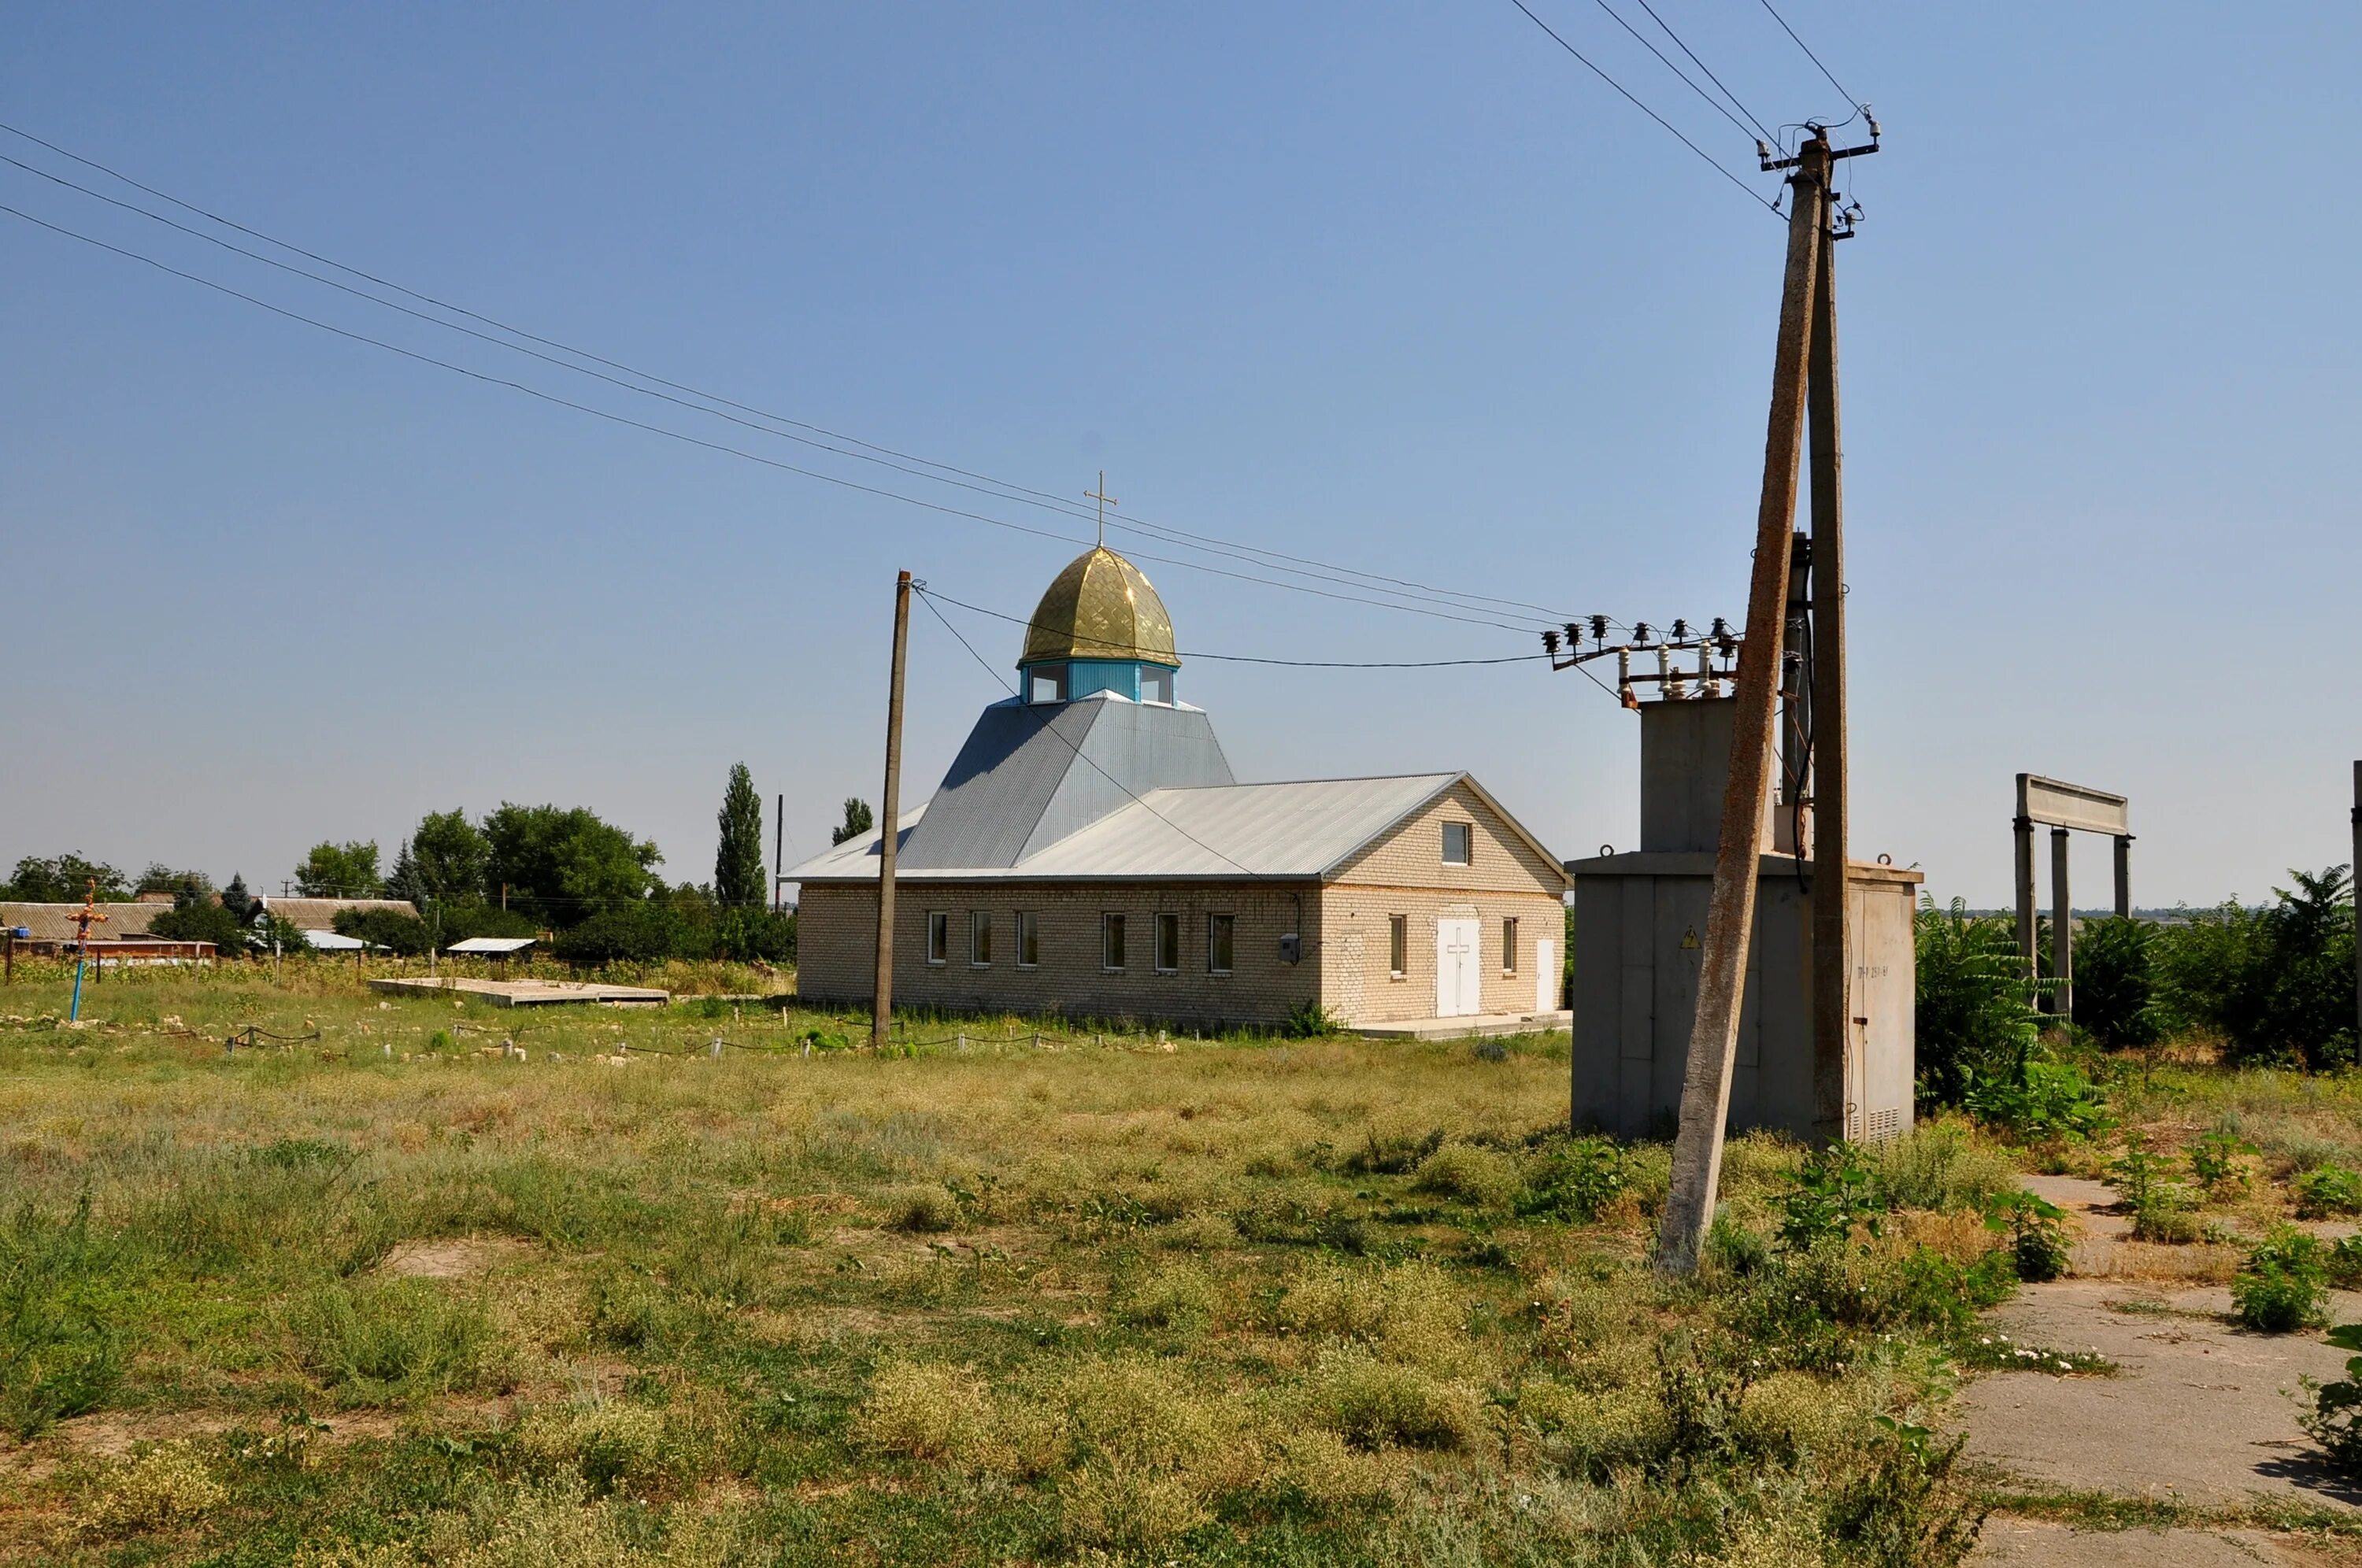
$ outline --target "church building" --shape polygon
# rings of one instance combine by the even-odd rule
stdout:
[[[1207,712],[1180,700],[1175,632],[1161,598],[1135,565],[1101,545],[1076,559],[1050,584],[1026,630],[1016,696],[986,707],[932,800],[901,814],[898,831],[894,991],[897,1003],[941,1009],[1114,1017],[1179,1025],[1268,1025],[1315,1001],[1350,1027],[1440,1019],[1557,1014],[1562,1004],[1563,895],[1569,884],[1559,861],[1465,771],[1242,785],[1236,780]],[[799,990],[814,1001],[868,1003],[874,985],[879,834],[841,844],[789,874],[800,881]]]

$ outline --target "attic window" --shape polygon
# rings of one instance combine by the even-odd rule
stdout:
[[[1442,826],[1442,863],[1449,865],[1468,866],[1473,862],[1473,825],[1466,823],[1444,823]]]
[[[1032,703],[1054,703],[1065,701],[1067,667],[1063,664],[1030,666],[1027,674],[1027,702]]]
[[[1144,666],[1142,670],[1141,695],[1143,702],[1170,705],[1174,700],[1174,673],[1171,669],[1153,666]]]

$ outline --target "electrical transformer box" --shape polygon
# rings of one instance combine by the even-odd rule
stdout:
[[[1628,1138],[1669,1136],[1676,1123],[1694,1019],[1733,723],[1734,699],[1706,695],[1642,704],[1641,848],[1566,863],[1574,883],[1572,1086],[1573,1122]],[[1728,1127],[1735,1132],[1763,1127],[1807,1139],[1816,1135],[1813,1010],[1812,875],[1809,859],[1777,852],[1761,856],[1731,1088]],[[1842,1134],[1860,1141],[1893,1137],[1912,1125],[1915,1067],[1914,922],[1919,872],[1855,861],[1846,880],[1853,944]],[[1805,813],[1766,801],[1783,818],[1771,841],[1787,849]]]

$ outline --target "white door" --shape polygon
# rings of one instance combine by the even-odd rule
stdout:
[[[1464,918],[1440,918],[1438,922],[1437,1014],[1442,1017],[1470,1016],[1482,1010],[1478,962],[1479,921]]]
[[[1539,939],[1536,944],[1535,965],[1537,992],[1535,1005],[1536,1012],[1549,1012],[1556,1010],[1562,977],[1557,966],[1555,943],[1549,939]]]

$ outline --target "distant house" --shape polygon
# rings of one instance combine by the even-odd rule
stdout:
[[[174,907],[168,897],[163,902],[146,900],[99,903],[95,910],[106,918],[90,927],[90,953],[110,963],[192,961],[212,957],[214,949],[211,943],[177,941],[150,935],[151,922]],[[28,935],[16,941],[18,954],[50,957],[74,951],[77,940],[77,917],[85,907],[82,902],[45,903],[0,901],[0,929],[27,931]]]
[[[418,912],[408,900],[387,899],[315,898],[300,896],[259,895],[255,901],[267,916],[284,921],[303,933],[320,950],[346,950],[354,944],[345,941],[320,941],[320,935],[335,936],[334,922],[337,915],[345,911],[365,912],[382,911],[414,918]]]
[[[1564,873],[1558,859],[1464,771],[1262,784],[1236,783],[1206,712],[1175,697],[1179,658],[1163,602],[1132,563],[1101,547],[1077,559],[1050,586],[1028,627],[1017,697],[987,707],[932,801],[900,816],[893,980],[896,1001],[921,1007],[1131,1017],[1179,1022],[1272,1024],[1315,1002],[1349,1025],[1383,1027],[1491,1017],[1561,1021]],[[854,1003],[873,995],[880,834],[872,832],[822,853],[789,874],[800,883],[799,991],[812,999]]]

